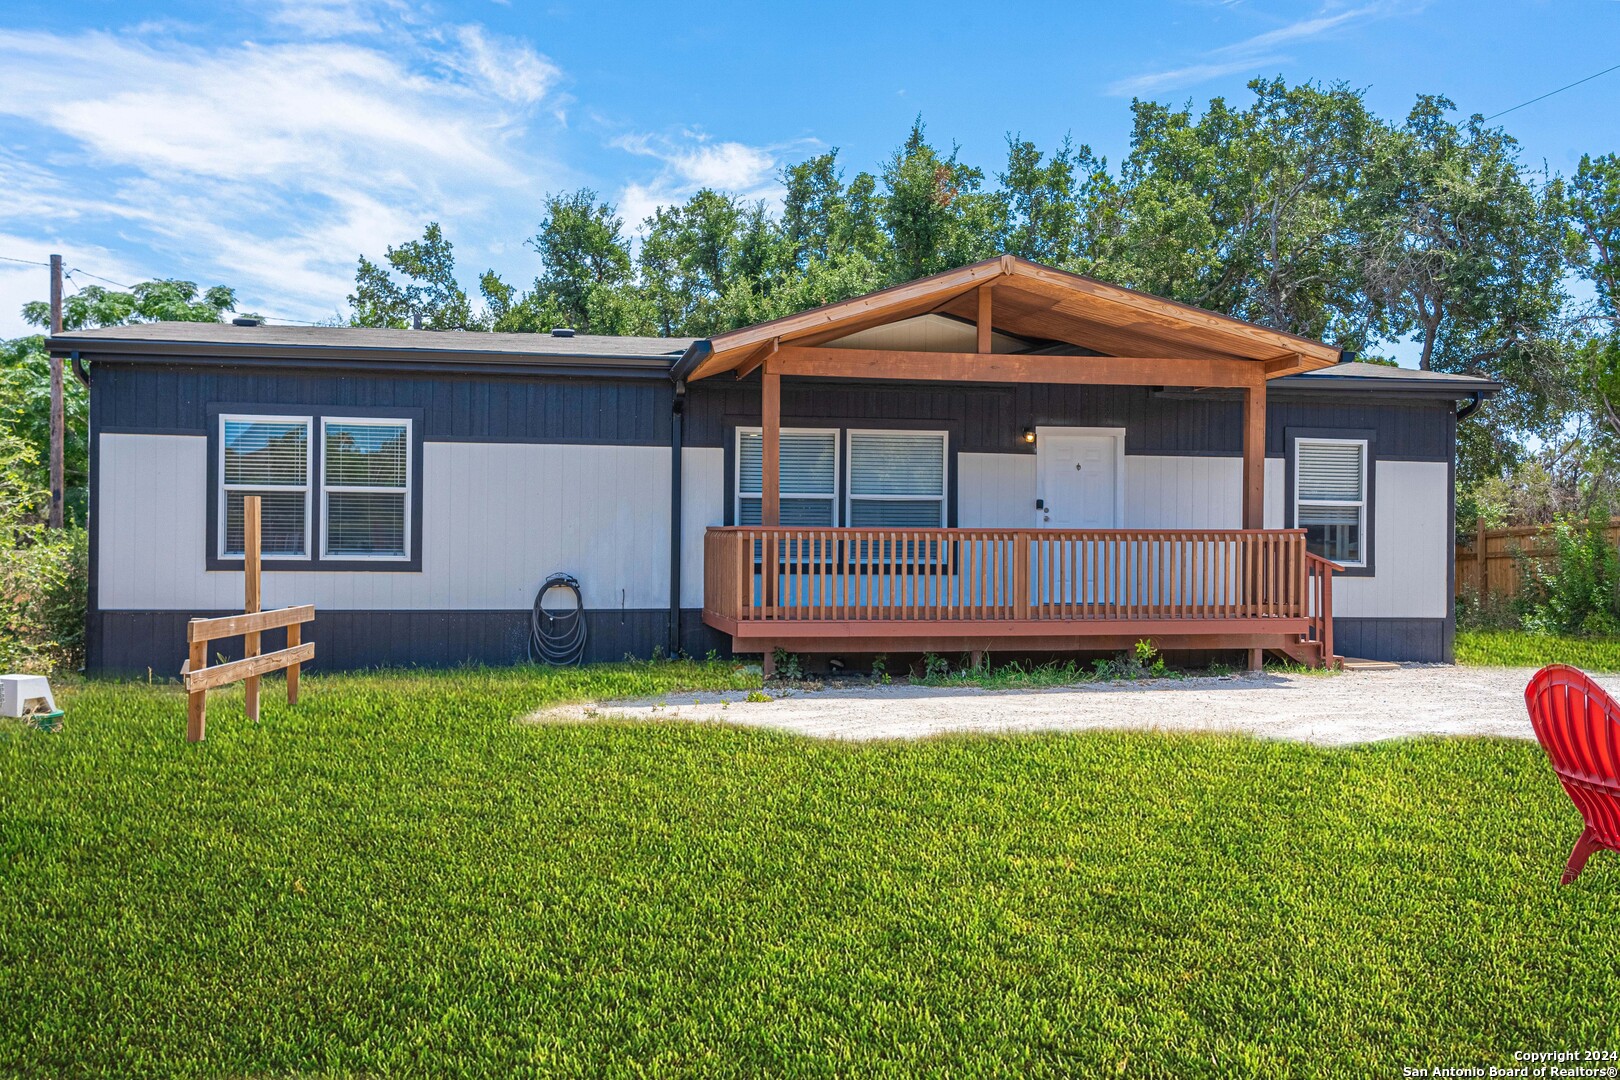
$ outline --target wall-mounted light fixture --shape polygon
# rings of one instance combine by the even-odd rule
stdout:
[[[1033,427],[1024,427],[1021,433],[1022,440],[1027,444],[1034,444],[1036,440],[1036,433]]]

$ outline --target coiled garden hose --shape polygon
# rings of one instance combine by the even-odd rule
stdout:
[[[548,578],[537,593],[533,604],[528,649],[530,661],[560,666],[576,664],[583,659],[587,638],[587,630],[582,593],[578,581],[570,575],[557,573]],[[546,597],[554,590],[563,590],[572,593],[574,601],[572,610],[549,611],[545,605]]]

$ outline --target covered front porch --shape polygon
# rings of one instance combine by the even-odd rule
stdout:
[[[1266,381],[1334,363],[1337,349],[1005,256],[861,298],[698,342],[676,367],[677,384],[718,376],[759,378],[756,502],[746,502],[739,486],[737,523],[707,528],[703,548],[703,622],[731,637],[735,652],[764,654],[769,672],[773,651],[828,654],[1116,651],[1148,638],[1163,650],[1242,650],[1253,667],[1268,650],[1310,665],[1333,664],[1332,563],[1310,552],[1305,529],[1265,529]],[[841,503],[812,525],[793,515],[783,523],[784,495],[797,516],[809,505],[792,469],[784,489],[782,399],[784,380],[1174,388],[1241,399],[1241,445],[1229,527],[1132,528],[1123,520],[1124,462],[1125,431],[1024,428],[1021,439],[1044,454],[1035,499],[1005,501],[995,527],[959,527],[939,501],[939,526],[916,527],[917,508],[871,524],[873,504]],[[861,482],[861,463],[838,460],[851,495]],[[850,431],[842,444],[850,458],[870,433]],[[735,469],[743,472],[741,439]]]

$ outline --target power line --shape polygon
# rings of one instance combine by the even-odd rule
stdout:
[[[1603,70],[1504,110],[1483,119],[1487,122],[1535,103],[1614,71],[1620,70],[1620,63]]]
[[[52,264],[45,262],[0,255],[0,261],[4,261],[21,264],[48,267]]]
[[[133,289],[134,286],[112,280],[89,272],[77,267],[74,267],[64,272],[69,275],[77,273],[85,276],[126,290]]]

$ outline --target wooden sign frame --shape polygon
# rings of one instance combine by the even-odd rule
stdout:
[[[203,741],[206,728],[206,691],[237,681],[245,681],[246,716],[256,722],[259,718],[259,679],[265,673],[286,669],[288,705],[297,705],[301,665],[314,659],[314,642],[301,642],[301,625],[316,617],[313,604],[261,611],[261,497],[244,496],[244,614],[207,619],[194,618],[186,625],[190,656],[180,669],[188,695],[187,741]],[[244,658],[207,667],[207,646],[210,641],[241,635],[244,639]],[[286,627],[287,648],[260,655],[262,631]]]

